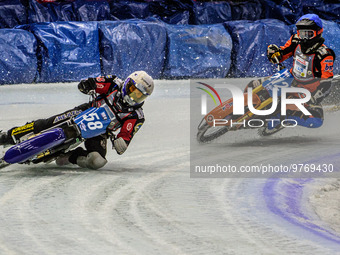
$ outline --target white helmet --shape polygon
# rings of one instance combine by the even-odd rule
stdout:
[[[132,106],[134,105],[141,104],[146,98],[152,94],[154,87],[154,83],[152,77],[149,75],[144,71],[136,71],[128,76],[124,83],[122,90],[123,98],[123,100],[127,103]]]

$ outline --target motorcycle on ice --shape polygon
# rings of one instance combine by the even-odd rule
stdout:
[[[108,128],[110,128],[111,123],[116,123],[116,116],[106,103],[98,107],[92,107],[74,117],[48,129],[44,130],[38,134],[30,134],[23,139],[17,144],[10,147],[0,159],[0,169],[13,164],[28,164],[32,163],[36,164],[42,162],[47,163],[57,159],[61,155],[78,146],[87,139],[98,136],[107,132]],[[95,93],[93,92],[92,96],[95,103]],[[114,136],[110,138],[114,140]]]
[[[199,143],[207,143],[223,135],[227,132],[240,130],[243,129],[257,129],[260,136],[268,136],[278,132],[284,128],[290,126],[296,126],[297,124],[295,120],[287,118],[281,114],[281,108],[278,106],[281,101],[281,91],[287,88],[291,88],[294,79],[291,73],[283,66],[280,63],[278,67],[280,70],[272,76],[268,78],[266,78],[262,84],[253,89],[251,94],[252,98],[249,102],[252,102],[253,109],[264,111],[270,109],[276,109],[268,116],[260,116],[253,113],[248,104],[248,93],[244,91],[244,114],[239,114],[237,115],[233,113],[235,103],[232,98],[222,103],[206,114],[198,126],[197,139]],[[298,93],[298,100],[302,98],[302,102],[307,102],[310,96],[310,92],[304,89],[302,89],[306,92]],[[292,98],[292,93],[287,93],[287,99]],[[272,100],[277,96],[278,100]],[[244,125],[246,123],[249,125]]]

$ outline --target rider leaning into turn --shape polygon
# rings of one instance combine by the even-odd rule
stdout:
[[[334,51],[327,47],[324,43],[324,38],[322,37],[323,27],[321,19],[316,14],[308,14],[301,17],[296,24],[297,30],[297,34],[295,34],[288,40],[284,46],[279,47],[274,44],[269,45],[267,49],[267,58],[273,63],[277,64],[277,61],[281,62],[293,56],[294,59],[293,66],[290,71],[294,78],[292,86],[303,87],[311,92],[312,98],[306,105],[307,110],[312,113],[312,117],[303,115],[301,111],[295,110],[291,110],[287,111],[287,118],[296,120],[299,125],[307,127],[318,127],[322,125],[323,121],[323,110],[320,102],[329,94],[331,87],[331,81],[333,77],[333,63],[335,59]]]
[[[81,167],[93,169],[98,169],[102,167],[107,163],[106,156],[107,139],[110,132],[120,129],[113,143],[115,149],[119,155],[123,154],[126,150],[136,132],[140,129],[144,122],[144,116],[142,107],[146,98],[153,92],[154,84],[152,77],[143,71],[136,71],[127,77],[124,82],[116,76],[110,76],[94,78],[89,78],[80,82],[77,87],[83,94],[90,94],[93,90],[99,95],[95,102],[85,103],[65,112],[46,119],[41,119],[31,122],[19,127],[12,128],[6,132],[0,133],[0,145],[16,144],[20,138],[30,133],[36,134],[46,129],[56,125],[79,114],[94,105],[99,106],[105,102],[112,109],[116,117],[116,123],[110,123],[110,129],[106,134],[85,140],[85,151],[81,146],[63,155],[56,160],[57,165],[64,165],[70,163],[79,165]]]

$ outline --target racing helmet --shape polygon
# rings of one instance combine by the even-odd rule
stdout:
[[[154,89],[154,82],[151,76],[149,75],[144,71],[135,71],[135,72],[129,75],[124,82],[122,89],[122,91],[123,101],[132,106],[140,104],[149,96],[151,95]]]
[[[318,15],[314,14],[306,14],[299,18],[299,19],[296,24],[298,38],[299,38],[302,49],[305,49],[305,51],[317,43],[321,40],[321,36],[323,31],[323,27],[322,22]]]

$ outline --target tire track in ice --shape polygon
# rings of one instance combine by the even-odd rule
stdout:
[[[136,188],[141,187],[151,180],[157,180],[161,176],[167,174],[162,167],[159,173],[144,171],[145,170],[135,172],[134,169],[130,170],[126,169],[118,173],[124,175],[115,179],[113,183],[106,179],[106,182],[102,183],[97,189],[92,191],[92,196],[86,197],[82,203],[87,204],[88,210],[93,210],[90,208],[97,208],[98,213],[86,218],[85,220],[91,227],[98,223],[106,228],[100,230],[103,230],[97,233],[98,235],[108,240],[119,244],[120,251],[125,253],[134,254],[140,253],[141,248],[145,249],[147,245],[151,252],[154,248],[154,244],[155,240],[150,240],[143,235],[137,236],[136,232],[140,232],[139,228],[130,212],[130,200],[133,199],[136,194]],[[153,154],[157,160],[147,163],[151,167],[159,168],[160,162],[172,161],[171,153],[168,153],[168,157],[160,157],[163,153],[157,152]],[[139,242],[144,243],[145,247],[139,247],[135,248],[134,246],[139,246]],[[115,235],[111,235],[112,231],[119,233]],[[187,153],[185,150],[183,158],[186,158]],[[138,238],[137,243],[132,241],[137,238]],[[109,170],[105,173],[109,174]]]
[[[12,239],[4,241],[9,245],[12,246],[16,254],[29,254],[33,243],[34,245],[35,252],[43,254],[50,254],[50,249],[45,247],[45,244],[48,240],[42,236],[40,238],[35,235],[34,231],[42,224],[42,226],[47,226],[41,217],[31,207],[32,198],[36,190],[40,190],[44,187],[50,185],[54,182],[59,182],[58,177],[57,179],[47,178],[36,180],[24,177],[20,179],[13,189],[10,190],[2,196],[0,202],[1,210],[0,214],[4,216],[4,211],[10,211],[11,213],[6,215],[6,221],[12,220],[10,225],[17,227],[6,231],[12,233],[11,237],[15,240],[14,238],[16,234],[23,235],[19,246],[14,243],[8,242]]]
[[[327,243],[327,246],[335,250],[328,254],[332,254],[340,248],[340,234],[329,228],[320,225],[319,219],[312,218],[316,216],[310,214],[307,210],[304,197],[304,191],[309,184],[313,182],[313,178],[289,179],[281,179],[278,178],[274,179],[269,179],[265,184],[263,188],[263,194],[268,208],[271,212],[298,227],[307,232],[311,235],[310,239],[317,239],[319,243]],[[340,156],[339,152],[331,155],[323,156],[303,163],[306,164],[322,164],[326,159],[329,165],[332,162],[335,167],[339,166],[336,162]],[[334,172],[339,172],[340,169],[336,168]]]
[[[121,238],[131,246],[132,240],[137,237],[129,237],[127,233],[134,232],[139,234],[139,237],[143,237],[137,242],[141,242],[146,246],[151,246],[147,248],[152,252],[157,246],[153,244],[158,241],[156,235],[144,235],[148,230],[140,226],[140,222],[136,221],[136,217],[139,218],[138,211],[133,211],[133,206],[131,201],[135,201],[139,197],[139,193],[152,182],[156,181],[166,175],[170,174],[169,172],[176,170],[177,166],[181,169],[181,162],[170,169],[162,167],[159,172],[153,172],[146,174],[142,174],[143,176],[131,181],[129,178],[129,182],[113,193],[106,200],[101,207],[101,211],[104,215],[111,213],[115,215],[115,217],[111,216],[112,221],[109,222],[113,228],[118,219],[120,220],[119,224],[124,228],[128,228],[128,232],[122,234],[126,235]],[[156,152],[153,157],[149,158],[155,158],[158,160],[148,161],[149,166],[156,169],[159,168],[160,163],[167,164],[172,163],[173,159],[172,153],[166,153],[169,155],[165,157],[160,157],[163,153]],[[187,150],[181,153],[177,151],[177,158],[182,158],[182,161],[187,158]],[[163,245],[170,249],[177,249],[163,242]],[[137,245],[135,241],[133,245]],[[179,157],[180,153],[183,156]]]
[[[91,211],[97,213],[95,209],[87,206],[94,202],[88,202],[95,199],[103,199],[101,190],[115,183],[116,177],[107,179],[107,178],[102,179],[101,172],[85,172],[75,179],[66,172],[66,176],[43,176],[43,181],[39,178],[39,174],[34,173],[34,169],[18,173],[20,186],[18,184],[1,197],[0,205],[6,205],[9,201],[14,200],[16,207],[19,203],[21,208],[9,210],[17,213],[8,220],[17,221],[18,225],[22,224],[23,231],[25,232],[25,238],[29,244],[34,243],[39,254],[47,254],[52,251],[50,242],[60,243],[59,246],[65,243],[76,242],[80,246],[86,249],[88,254],[95,254],[96,250],[91,248],[92,241],[96,240],[99,230],[92,229],[96,224],[88,225],[93,214],[86,212]],[[64,215],[72,217],[80,216],[74,220],[80,224],[73,231],[69,227],[67,232],[58,226],[69,223],[69,221],[58,217],[52,213],[53,209]],[[111,229],[110,234],[109,243],[104,243],[103,246],[121,247],[133,255],[138,251],[129,249],[125,243],[120,241],[119,237],[114,235]],[[72,240],[77,234],[83,233],[82,229],[86,231],[85,240]],[[45,233],[45,229],[38,226],[41,222],[49,225],[49,233]],[[66,208],[58,208],[53,206],[53,203],[60,204]],[[97,184],[93,190],[89,189],[95,180]],[[135,185],[133,182],[125,190],[133,189]],[[52,222],[54,216],[60,224],[56,225]],[[59,248],[60,254],[65,254],[63,250]],[[33,175],[32,178],[20,176]],[[146,174],[145,179],[148,179],[150,174]],[[99,195],[93,198],[93,193]],[[92,177],[83,177],[84,174]],[[4,246],[3,250],[9,251]],[[8,174],[13,176],[13,172]],[[61,201],[66,201],[64,205]],[[155,162],[156,165],[161,162]],[[74,208],[71,206],[78,205]],[[24,252],[22,249],[19,253]],[[123,188],[122,193],[125,193]]]

